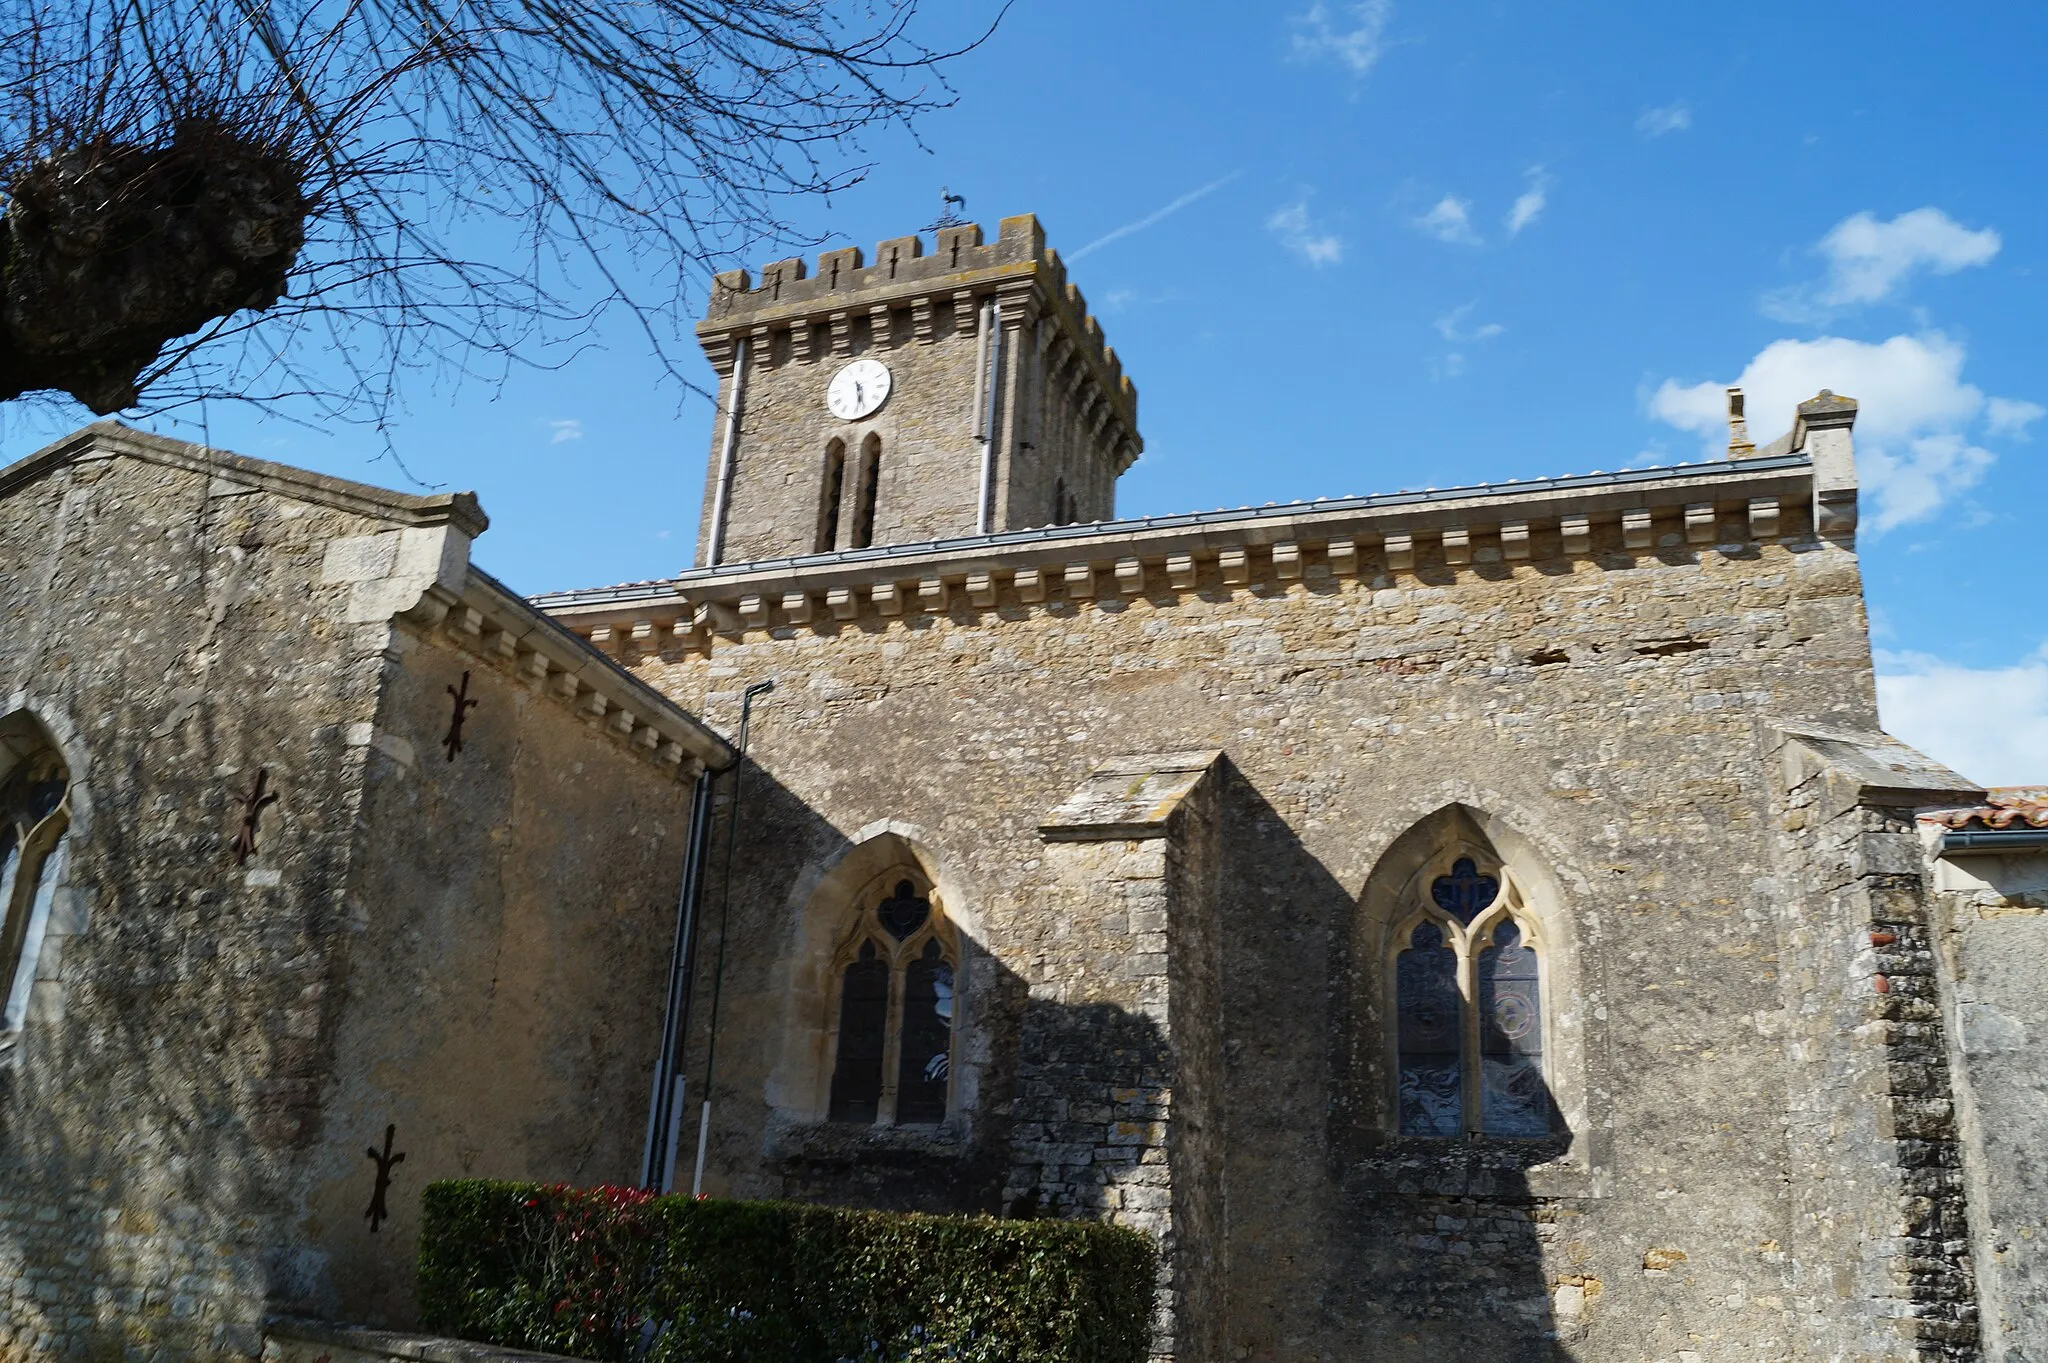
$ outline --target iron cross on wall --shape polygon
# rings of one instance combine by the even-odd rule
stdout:
[[[256,852],[260,820],[263,810],[280,800],[278,795],[267,791],[268,780],[267,768],[259,768],[249,794],[235,797],[243,812],[241,826],[233,842],[233,851],[238,864],[245,864],[248,858]]]
[[[449,732],[442,742],[451,763],[463,747],[462,732],[468,710],[477,706],[480,702],[467,696],[471,673],[466,669],[461,676],[460,688],[451,685],[445,688],[454,701]]]
[[[404,1160],[406,1154],[391,1152],[395,1136],[395,1123],[387,1127],[382,1153],[375,1147],[366,1147],[367,1157],[376,1164],[377,1169],[372,1198],[365,1214],[371,1232],[375,1233],[383,1220],[390,1219],[386,1200],[391,1181],[391,1172],[394,1166]]]

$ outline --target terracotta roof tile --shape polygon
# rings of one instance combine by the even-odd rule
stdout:
[[[1928,821],[1959,830],[1975,825],[1994,830],[2030,828],[2048,828],[2048,785],[1991,788],[1987,793],[1986,803],[1980,806],[1936,812],[1923,817]]]

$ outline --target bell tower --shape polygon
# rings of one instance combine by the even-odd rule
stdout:
[[[745,270],[718,275],[699,339],[719,377],[718,405],[698,543],[699,566],[826,553],[1113,517],[1115,481],[1143,449],[1136,422],[1136,392],[1033,215],[1005,218],[993,244],[974,223],[940,227],[931,248],[917,235],[882,241],[869,265],[857,247],[826,252],[809,273],[802,258],[768,264],[754,286]]]

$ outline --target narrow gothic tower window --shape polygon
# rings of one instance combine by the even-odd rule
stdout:
[[[817,553],[829,552],[836,548],[841,520],[841,504],[844,493],[846,458],[844,442],[835,438],[827,448],[820,506],[820,524],[815,546]]]
[[[851,542],[852,548],[867,548],[873,544],[876,516],[882,443],[878,435],[870,434],[863,443],[858,484],[859,499]]]

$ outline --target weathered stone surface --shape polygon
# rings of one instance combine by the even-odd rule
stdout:
[[[711,1186],[737,1194],[867,1198],[860,1157],[794,1185],[758,1144],[776,1118],[763,1102],[793,884],[875,820],[915,826],[983,953],[963,983],[985,1060],[977,1104],[957,1119],[972,1144],[1060,1175],[1062,1207],[1142,1219],[1113,1140],[1075,1128],[1107,1100],[1082,1081],[1075,1029],[1130,1059],[1129,1091],[1179,1122],[1186,1104],[1141,1058],[1179,1044],[1177,1028],[1145,1043],[1146,1000],[1125,967],[1158,970],[1129,927],[1150,901],[1112,917],[1063,886],[1151,884],[1113,844],[1084,844],[1088,867],[1065,869],[1036,829],[1110,751],[1224,750],[1233,765],[1218,794],[1218,970],[1215,1230],[1208,1235],[1219,1358],[1444,1357],[1568,1337],[1581,1358],[1798,1355],[1813,1319],[1861,1311],[1864,1331],[1888,1331],[1869,1299],[1833,1287],[1834,1258],[1792,1260],[1803,1210],[1787,1190],[1854,1164],[1833,1140],[1788,1134],[1788,1000],[1776,965],[1808,912],[1789,884],[1772,812],[1778,760],[1769,721],[1865,732],[1875,720],[1852,556],[1810,536],[1756,547],[1623,553],[1619,520],[1591,524],[1591,557],[1568,558],[1555,531],[1521,564],[1445,565],[1440,544],[1416,543],[1417,565],[1280,581],[1255,557],[1233,587],[1229,563],[1209,556],[1190,589],[1149,574],[1144,595],[1090,600],[999,590],[992,608],[956,596],[944,612],[751,630],[703,654],[640,654],[632,665],[685,706],[730,724],[741,684],[773,675],[779,690],[756,714],[755,754],[773,784],[745,813],[736,868]],[[1360,906],[1366,883],[1407,831],[1446,806],[1469,809],[1520,835],[1573,929],[1574,989],[1560,999],[1561,1102],[1576,1114],[1571,1141],[1535,1161],[1469,1168],[1386,1138],[1384,968],[1389,925]],[[1015,1188],[960,1176],[991,1161],[932,1164],[920,1205],[998,1208]],[[1683,1248],[1687,1262],[1646,1280],[1643,1255],[1650,1247]],[[1783,622],[1803,605],[1819,628],[1797,636]],[[1870,1206],[1896,1209],[1896,1188],[1871,1187]],[[1439,1215],[1487,1230],[1447,1238]]]
[[[281,1305],[389,1324],[409,1322],[419,1190],[431,1178],[472,1173],[615,1182],[636,1176],[694,769],[728,755],[723,744],[467,564],[467,547],[485,523],[470,497],[409,498],[101,426],[0,473],[0,716],[33,716],[72,770],[72,834],[28,1023],[0,1052],[0,1357],[254,1357],[265,1310]],[[539,679],[566,676],[681,748],[671,760],[573,713]],[[261,768],[277,795],[245,865],[230,852],[241,795]],[[385,1223],[366,1224],[374,1171],[364,1153],[395,1123],[398,1152]],[[477,702],[450,757],[451,686]]]
[[[2042,1133],[2048,1130],[2048,1000],[2041,989],[2042,963],[2048,952],[2048,849],[2026,848],[2003,854],[1994,849],[1946,856],[1937,861],[1936,961],[1941,977],[1950,1064],[1954,1067],[1961,1176],[1944,1180],[1927,1194],[1945,1195],[1959,1182],[1969,1194],[1973,1256],[1987,1359],[2014,1361],[2048,1356],[2048,1172],[2041,1159]],[[1941,833],[1930,828],[1930,847],[1938,853]]]

